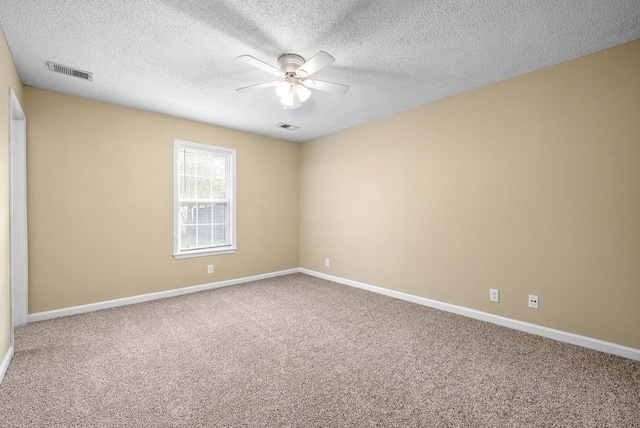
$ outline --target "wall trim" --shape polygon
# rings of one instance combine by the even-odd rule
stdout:
[[[14,354],[14,350],[13,346],[10,346],[7,351],[0,365],[0,385],[8,368]]]
[[[300,268],[298,272],[346,285],[430,307],[503,326],[567,343],[635,360],[640,362],[640,349],[633,348],[584,336],[500,316],[460,306],[396,291],[355,281],[342,278],[306,269]]]
[[[27,315],[27,322],[29,323],[41,321],[100,310],[150,301],[203,291],[217,288],[281,276],[299,272],[298,268],[291,269],[252,276],[216,282],[146,294],[111,300],[65,308],[31,314]]]

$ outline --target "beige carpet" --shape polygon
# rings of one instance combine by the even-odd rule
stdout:
[[[303,275],[297,274],[168,299],[31,324],[16,331],[16,353],[0,388],[0,427],[492,427],[640,427],[640,363],[562,343]]]

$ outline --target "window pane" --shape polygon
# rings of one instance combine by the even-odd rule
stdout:
[[[178,173],[179,197],[184,198],[190,198],[195,197],[195,191],[196,177],[195,179],[196,170],[192,155],[189,151],[183,150],[179,151]]]
[[[211,224],[212,217],[213,203],[197,203],[197,224]]]
[[[227,234],[226,236],[227,228],[226,226],[227,222],[227,204],[215,204],[213,212],[213,240],[215,245],[222,245],[227,243]]]
[[[211,225],[210,224],[206,225],[200,225],[197,227],[198,239],[198,247],[209,247],[213,245]]]
[[[188,175],[195,175],[196,173],[196,166],[194,153],[190,150],[183,149],[185,160],[183,173],[187,174]]]
[[[227,203],[199,203],[187,202],[180,204],[180,210],[181,242],[180,249],[209,247],[227,244]]]
[[[212,215],[213,219],[212,220],[213,223],[226,223],[227,217],[227,204],[225,203],[217,203],[219,204],[215,204]]]
[[[212,185],[212,181],[210,177],[197,176],[197,192],[195,197],[202,199],[212,199],[211,189]]]
[[[224,245],[226,242],[226,230],[225,225],[214,225],[213,228],[213,237],[212,237],[214,245]]]
[[[180,198],[192,198],[196,197],[196,177],[189,175],[182,175],[180,179]]]
[[[179,178],[184,173],[185,165],[185,154],[184,150],[180,150],[178,153],[178,162]]]
[[[196,224],[196,214],[195,203],[181,203],[179,209],[179,215],[180,215],[179,219],[180,225],[187,224]]]
[[[210,177],[212,172],[212,163],[215,156],[211,153],[201,153],[196,157],[197,172],[199,176]]]
[[[214,159],[212,174],[212,188],[213,186],[212,197],[215,199],[226,199],[226,166],[227,158],[219,156]]]
[[[180,229],[180,250],[187,249],[196,248],[197,246],[196,226],[181,226]]]

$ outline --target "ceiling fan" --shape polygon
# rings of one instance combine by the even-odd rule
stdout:
[[[236,89],[240,92],[246,92],[271,87],[275,87],[276,92],[285,108],[292,109],[299,108],[311,95],[310,88],[338,94],[346,94],[350,87],[346,85],[318,80],[309,78],[310,75],[326,67],[334,62],[335,58],[324,51],[320,51],[306,62],[302,56],[295,54],[283,54],[278,59],[279,69],[249,55],[240,55],[237,59],[274,75],[280,79]]]

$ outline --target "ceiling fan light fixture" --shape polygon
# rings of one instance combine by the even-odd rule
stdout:
[[[290,93],[291,91],[291,86],[288,81],[284,80],[276,85],[275,90],[276,94],[282,99],[286,98]]]
[[[295,93],[291,87],[289,86],[288,90],[285,96],[281,97],[280,100],[283,105],[291,107],[294,103],[294,97]]]
[[[292,94],[288,96],[280,99],[280,100],[282,104],[289,107],[293,105],[293,96]]]
[[[299,97],[301,102],[304,102],[309,99],[310,95],[311,95],[311,91],[301,84],[297,84],[294,89],[297,94]]]
[[[294,109],[298,108],[302,105],[301,100],[297,92],[292,88],[288,96],[280,99],[281,103],[285,105],[285,108],[290,109]]]
[[[300,99],[296,91],[292,91],[293,95],[293,105],[287,108],[294,109],[301,107],[302,104]]]

